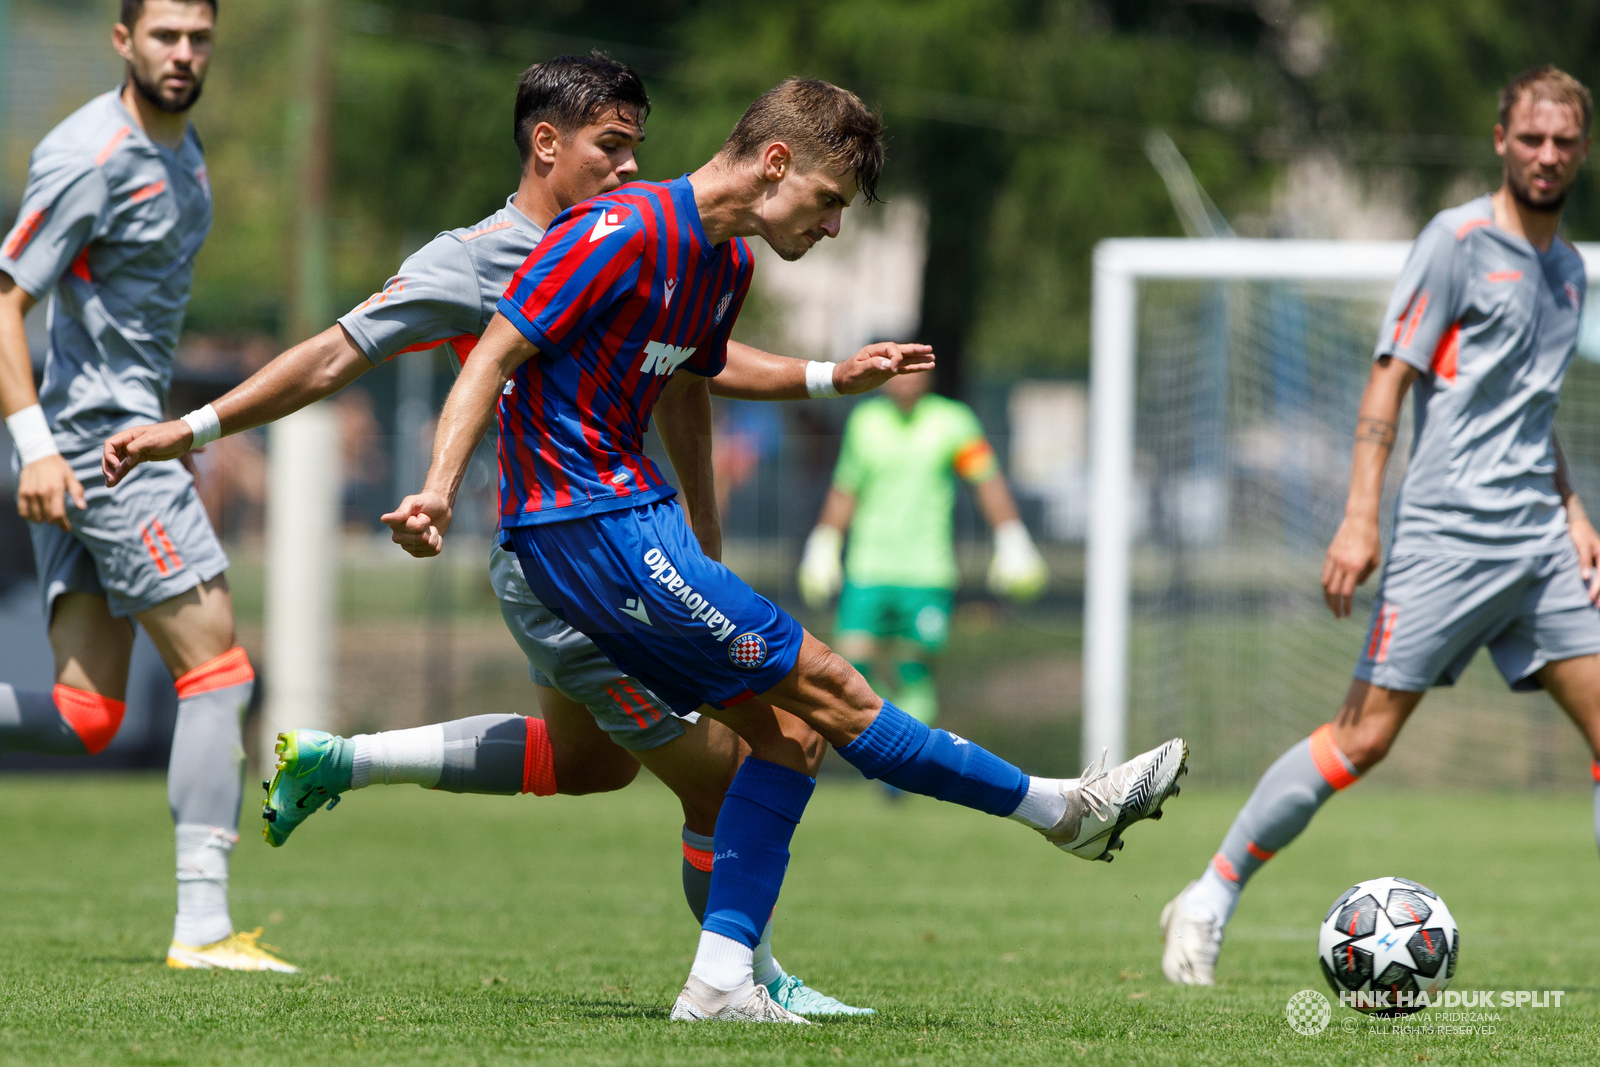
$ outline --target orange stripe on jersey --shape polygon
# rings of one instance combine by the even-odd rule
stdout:
[[[83,742],[89,754],[97,754],[108,746],[119,728],[125,713],[125,703],[93,693],[58,684],[52,690],[53,701],[61,715]]]
[[[116,131],[95,158],[95,166],[103,166],[122,142],[131,132],[130,127],[125,125]]]
[[[1397,317],[1392,342],[1399,343],[1407,318],[1416,300],[1418,294],[1415,290]]]
[[[713,855],[711,851],[696,849],[684,841],[683,846],[683,854],[686,861],[695,869],[704,872],[711,872],[713,865]]]
[[[1410,349],[1429,301],[1429,291],[1423,290],[1417,296],[1416,304],[1414,308],[1401,343],[1401,347]]]
[[[431,350],[442,345],[449,345],[456,353],[459,359],[465,359],[461,354],[461,347],[464,343],[468,353],[479,339],[474,335],[466,334],[435,341],[420,342],[405,347],[397,351],[395,355]]]
[[[1376,654],[1373,658],[1376,663],[1386,662],[1388,649],[1391,641],[1398,615],[1398,608],[1390,608],[1386,614],[1386,619],[1382,625],[1382,638]]]
[[[1491,283],[1514,282],[1522,279],[1522,271],[1518,270],[1489,272],[1486,277],[1487,281]]]
[[[70,273],[86,282],[93,283],[88,262],[89,251],[87,246],[72,263],[70,269]]]
[[[14,259],[30,243],[41,227],[48,209],[39,209],[28,215],[14,231],[11,238],[1,252],[5,257]]]
[[[129,200],[133,203],[139,203],[157,196],[166,189],[166,183],[164,179],[147,185],[133,193]]]
[[[969,481],[985,480],[994,474],[996,466],[993,450],[985,439],[979,438],[961,448],[956,454],[953,461],[953,468],[959,476]]]
[[[163,576],[167,575],[169,568],[167,563],[161,554],[151,533],[148,525],[140,531],[142,540],[148,552],[158,569],[159,573]]]
[[[464,235],[460,238],[463,242],[473,240],[490,233],[513,226],[513,221],[503,221],[501,222]]]
[[[162,523],[158,520],[153,520],[151,526],[159,542],[175,569],[181,569],[184,564],[169,538]]]
[[[1212,865],[1219,875],[1230,882],[1239,883],[1240,878],[1237,872],[1225,855],[1219,851],[1212,859]]]
[[[1591,772],[1593,780],[1600,783],[1600,761],[1593,761],[1591,767]]]
[[[1342,790],[1357,781],[1359,776],[1351,771],[1333,738],[1331,724],[1324,724],[1310,736],[1311,756],[1318,771],[1335,791]]]
[[[528,717],[524,760],[522,792],[542,796],[554,795],[557,791],[557,786],[553,760],[553,750],[546,725],[541,719]]]
[[[1458,368],[1460,322],[1457,322],[1442,336],[1432,357],[1431,368],[1436,377],[1452,384],[1456,380]]]
[[[254,680],[255,676],[245,650],[237,646],[186,673],[176,680],[175,685],[179,699],[195,696],[208,692],[238,685]]]
[[[1263,862],[1270,860],[1276,855],[1275,851],[1270,851],[1259,848],[1253,841],[1249,841],[1246,847],[1250,855]]]
[[[1472,230],[1483,227],[1487,227],[1492,225],[1492,220],[1488,219],[1474,219],[1465,223],[1456,230],[1455,235],[1458,240],[1464,239]]]
[[[454,337],[447,342],[454,351],[459,365],[464,365],[467,358],[475,348],[480,338],[471,334]]]

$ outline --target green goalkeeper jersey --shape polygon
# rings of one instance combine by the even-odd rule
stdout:
[[[977,484],[997,474],[996,460],[973,411],[963,403],[933,394],[921,396],[908,418],[889,398],[877,397],[858,404],[847,421],[841,453],[833,478],[834,487],[857,498],[850,529],[845,571],[847,580],[857,586],[895,586],[954,589],[958,581],[952,526],[956,476]]]

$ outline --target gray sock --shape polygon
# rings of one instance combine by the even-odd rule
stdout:
[[[714,851],[713,837],[696,833],[683,826],[682,833],[684,856],[682,864],[682,881],[685,898],[697,923],[703,925],[711,883],[711,861]]]
[[[1228,831],[1221,846],[1189,898],[1190,903],[1226,923],[1231,915],[1241,889],[1261,866],[1302,832],[1318,809],[1335,792],[1353,783],[1359,776],[1332,740],[1330,727],[1325,726],[1290,749],[1267,770]]]
[[[230,852],[237,841],[245,755],[242,745],[242,723],[255,687],[253,677],[236,684],[194,692],[180,682],[180,696],[168,774],[169,803],[176,826],[178,901],[173,940],[195,948],[224,938],[233,931],[228,906],[228,871]]]
[[[0,752],[19,750],[46,754],[82,756],[87,754],[87,749],[77,733],[61,714],[55,703],[51,692],[16,688],[0,682]]]
[[[444,735],[444,764],[435,789],[460,793],[515,795],[522,792],[528,725],[525,716],[510,714],[477,715],[442,724]]]

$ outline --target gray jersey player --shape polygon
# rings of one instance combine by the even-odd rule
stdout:
[[[1525,72],[1503,89],[1494,144],[1505,165],[1500,191],[1438,214],[1418,238],[1390,300],[1357,423],[1351,486],[1343,523],[1328,551],[1322,577],[1327,604],[1338,618],[1350,615],[1353,592],[1380,564],[1378,517],[1382,481],[1404,394],[1413,389],[1416,437],[1397,503],[1392,545],[1351,686],[1337,717],[1287,752],[1266,772],[1203,874],[1163,910],[1164,974],[1174,983],[1211,984],[1224,930],[1246,880],[1305,827],[1319,806],[1381,760],[1428,688],[1452,684],[1479,649],[1486,647],[1511,689],[1547,689],[1583,732],[1600,767],[1600,538],[1571,487],[1553,424],[1563,377],[1575,349],[1586,281],[1581,257],[1557,232],[1562,204],[1589,150],[1590,92],[1565,73],[1546,66]],[[1600,833],[1600,786],[1596,785],[1596,818]]]
[[[224,555],[181,463],[152,463],[113,489],[99,478],[100,443],[108,433],[162,416],[195,259],[211,224],[211,195],[199,139],[186,117],[203,84],[214,37],[215,5],[207,0],[124,0],[113,43],[127,63],[127,83],[85,105],[55,128],[34,150],[18,222],[0,247],[0,402],[19,457],[19,511],[29,522],[58,682],[52,692],[31,692],[0,683],[0,748],[70,755],[92,754],[107,746],[121,722],[135,618],[147,631],[176,680],[179,708],[168,779],[177,846],[178,911],[167,961],[170,966],[293,971],[248,934],[233,932],[228,906],[228,867],[242,796],[241,720],[253,692],[254,675],[243,649],[236,646]],[[42,387],[36,397],[22,321],[28,308],[48,297],[49,346]]]
[[[450,791],[498,793],[585,793],[618,789],[632,781],[641,763],[678,793],[684,812],[682,876],[690,907],[701,919],[710,879],[712,835],[724,791],[747,750],[726,726],[692,715],[680,719],[639,680],[623,674],[583,635],[552,614],[529,589],[514,554],[492,548],[489,574],[507,624],[529,660],[543,719],[486,714],[427,727],[340,739],[301,730],[286,736],[275,790],[327,790],[307,808],[268,802],[267,839],[280,845],[303,817],[346,788],[413,782]],[[635,75],[619,63],[591,57],[559,57],[524,72],[513,127],[526,163],[518,190],[500,210],[470,227],[444,232],[409,258],[385,287],[322,334],[284,354],[194,420],[200,432],[181,420],[115,435],[106,445],[107,475],[114,480],[143,459],[181,455],[209,433],[234,432],[274,420],[337,390],[386,359],[445,345],[458,365],[477,343],[507,285],[561,209],[619,186],[638,171],[632,154],[649,104]],[[840,365],[809,364],[732,344],[727,369],[709,387],[720,395],[760,400],[867,391],[897,371],[931,367],[926,346],[873,345]],[[663,398],[655,423],[676,469],[699,538],[712,554],[720,554],[720,532],[709,465],[709,407],[704,393]],[[764,982],[783,1003],[814,1015],[856,1011],[784,974],[770,954],[770,927],[763,942]],[[347,753],[332,782],[300,782],[293,773],[307,744]],[[820,740],[795,719],[790,725],[796,742],[820,755]],[[807,386],[820,371],[827,382]]]

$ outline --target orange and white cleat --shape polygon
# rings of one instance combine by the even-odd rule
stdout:
[[[274,955],[281,950],[257,941],[265,930],[258,928],[250,932],[234,932],[226,938],[198,947],[190,946],[174,941],[170,944],[166,961],[168,967],[179,969],[220,969],[244,971],[269,971],[285,973],[299,973],[299,968]]]

